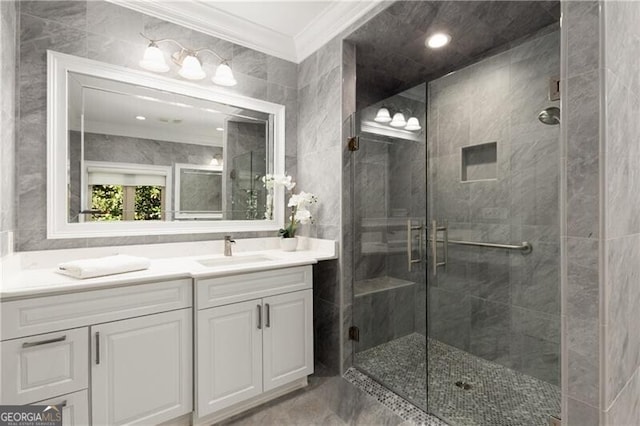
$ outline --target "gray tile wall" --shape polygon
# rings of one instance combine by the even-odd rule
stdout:
[[[226,90],[286,105],[286,167],[289,172],[296,171],[297,75],[296,64],[283,60],[103,1],[21,1],[19,5],[20,46],[18,80],[18,102],[19,112],[15,175],[19,177],[17,185],[17,209],[22,212],[16,219],[16,250],[36,250],[101,245],[155,243],[175,241],[189,241],[222,238],[221,234],[102,238],[94,239],[46,240],[46,49],[137,69],[137,64],[146,46],[138,33],[142,32],[151,37],[171,37],[191,46],[206,46],[231,59],[238,82],[238,86]],[[215,61],[206,59],[204,67],[209,76],[213,74]],[[233,235],[239,238],[253,236],[270,236],[274,233],[244,233]],[[202,86],[211,86],[210,79],[201,81]],[[179,78],[175,69],[168,76]],[[171,48],[163,46],[171,54]]]
[[[603,106],[605,147],[602,153],[604,157],[604,182],[602,195],[604,207],[604,277],[604,322],[600,324],[603,331],[605,381],[601,384],[604,388],[603,403],[605,425],[636,424],[640,418],[640,336],[637,331],[640,318],[640,194],[640,79],[640,3],[631,1],[610,2],[602,2],[604,54],[601,70],[601,80],[606,102]]]
[[[560,221],[559,216],[560,126],[546,126],[536,119],[540,110],[560,103],[548,100],[549,80],[560,73],[560,32],[544,29],[540,35],[497,55],[429,83],[429,140],[432,145],[431,179],[429,200],[432,205],[431,218],[441,223],[448,220],[450,240],[514,243],[528,241],[535,247],[530,255],[502,250],[450,245],[447,268],[438,270],[437,278],[429,281],[429,336],[481,357],[557,385],[560,381]],[[493,180],[462,182],[462,147],[497,142],[497,162],[491,165]]]
[[[600,24],[599,1],[562,1],[563,25],[561,29],[562,47],[562,124],[563,128],[561,202],[563,222],[562,237],[562,310],[563,314],[562,371],[563,420],[569,425],[596,425],[600,423],[600,292],[600,255],[602,247],[600,236],[600,74],[599,70]]]
[[[303,61],[298,68],[298,106],[297,185],[296,189],[313,193],[318,196],[319,202],[315,214],[315,224],[301,227],[299,234],[322,238],[340,240],[342,213],[342,142],[342,42],[340,38],[335,38]],[[316,359],[336,374],[341,368],[341,353],[342,341],[341,337],[342,299],[340,283],[341,266],[338,260],[317,265],[314,280],[315,343]]]
[[[15,228],[15,143],[15,117],[16,111],[15,92],[17,46],[16,23],[16,3],[12,1],[2,1],[0,5],[0,94],[0,106],[1,110],[0,115],[0,257],[12,251],[11,236]]]

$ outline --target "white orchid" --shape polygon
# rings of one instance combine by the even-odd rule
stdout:
[[[312,216],[310,211],[304,208],[300,209],[297,209],[294,215],[294,220],[304,225],[312,222]]]
[[[313,218],[308,206],[318,203],[318,198],[313,194],[302,191],[297,194],[291,194],[288,205],[291,210],[290,220],[286,227],[280,230],[279,233],[283,238],[291,238],[295,236],[296,228],[298,224],[307,224],[313,222]],[[287,175],[277,175],[267,174],[262,179],[265,187],[268,191],[265,215],[265,219],[273,219],[273,197],[272,193],[275,188],[281,186],[287,189],[290,193],[296,185],[291,176]]]
[[[288,207],[295,207],[298,209],[304,208],[309,205],[317,203],[317,197],[313,194],[302,191],[298,194],[293,194],[289,200]]]
[[[274,181],[275,185],[279,185],[283,186],[288,190],[290,191],[295,187],[296,183],[292,181],[292,177],[288,175],[277,175],[275,176],[274,177]]]

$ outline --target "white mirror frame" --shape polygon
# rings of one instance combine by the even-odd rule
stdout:
[[[284,226],[284,188],[276,188],[274,195],[273,220],[213,220],[191,221],[153,221],[91,222],[69,223],[67,168],[68,160],[68,72],[85,74],[180,94],[262,112],[273,115],[273,174],[284,174],[285,140],[285,106],[232,93],[216,87],[207,87],[146,72],[100,62],[48,50],[47,129],[47,239],[129,236],[201,233],[223,233],[258,231],[276,231]]]

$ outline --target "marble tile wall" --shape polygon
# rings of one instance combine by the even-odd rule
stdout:
[[[602,2],[603,62],[601,66],[601,84],[605,97],[602,113],[605,143],[602,153],[604,157],[603,179],[604,233],[601,237],[604,244],[604,313],[601,317],[602,340],[605,380],[600,384],[604,414],[604,423],[608,425],[631,424],[637,423],[640,416],[640,336],[637,331],[640,320],[640,225],[640,124],[640,73],[640,3],[629,1],[615,2]]]
[[[0,105],[1,109],[0,116],[0,258],[13,250],[12,237],[15,226],[15,138],[15,119],[16,109],[15,98],[16,62],[17,58],[16,11],[16,1],[2,1],[0,5],[0,94]]]
[[[441,223],[448,221],[450,240],[515,243],[528,240],[535,248],[530,255],[502,250],[450,245],[447,268],[439,269],[437,277],[428,283],[428,327],[430,336],[481,357],[557,385],[560,381],[560,249],[559,187],[560,179],[559,126],[545,126],[536,119],[542,109],[560,104],[548,99],[549,80],[560,73],[560,33],[555,26],[503,52],[429,83],[429,128],[432,151],[430,198],[432,205],[431,218]],[[497,157],[492,180],[462,182],[462,147],[484,144],[497,141]]]
[[[319,203],[315,213],[315,224],[301,227],[300,234],[322,238],[340,240],[342,213],[342,133],[342,40],[336,37],[298,65],[298,104],[297,189],[313,193],[319,197]],[[331,261],[317,265],[314,278],[315,346],[317,360],[336,373],[340,371],[341,366],[342,328],[342,299],[340,283],[341,266],[339,261]]]
[[[562,1],[563,26],[561,30],[562,48],[562,158],[561,206],[563,210],[562,249],[562,310],[563,314],[562,371],[563,420],[569,425],[595,425],[600,424],[600,302],[600,260],[602,245],[600,230],[601,215],[600,210],[600,81],[599,60],[600,38],[600,5],[598,1]]]
[[[138,69],[137,63],[146,46],[138,33],[142,32],[151,37],[171,37],[193,46],[206,46],[231,59],[238,82],[237,86],[226,90],[286,105],[286,169],[295,175],[297,159],[297,90],[298,80],[296,64],[219,39],[104,1],[29,1],[19,2],[19,35],[18,108],[16,158],[15,175],[20,177],[17,187],[17,210],[24,212],[16,218],[16,250],[36,250],[103,245],[153,243],[222,238],[221,234],[102,238],[96,239],[46,240],[46,49]],[[269,236],[273,233],[243,233],[234,235],[239,238],[251,236]],[[208,75],[212,75],[215,61],[206,61],[204,67]],[[212,83],[206,79],[201,82],[205,87]],[[173,69],[168,76],[179,78]]]

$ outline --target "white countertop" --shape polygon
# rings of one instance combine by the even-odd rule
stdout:
[[[287,267],[314,264],[319,261],[338,258],[336,241],[299,237],[298,249],[293,252],[280,251],[278,238],[261,238],[237,240],[233,248],[233,257],[238,258],[246,256],[261,255],[270,260],[230,265],[220,265],[213,267],[202,266],[197,260],[206,259],[225,259],[223,255],[223,240],[197,242],[123,246],[14,253],[3,258],[0,267],[0,300],[5,301],[15,299],[89,290],[180,278],[204,278]],[[87,279],[78,279],[57,273],[58,263],[74,260],[107,256],[115,254],[126,254],[150,258],[151,266],[145,270]]]

